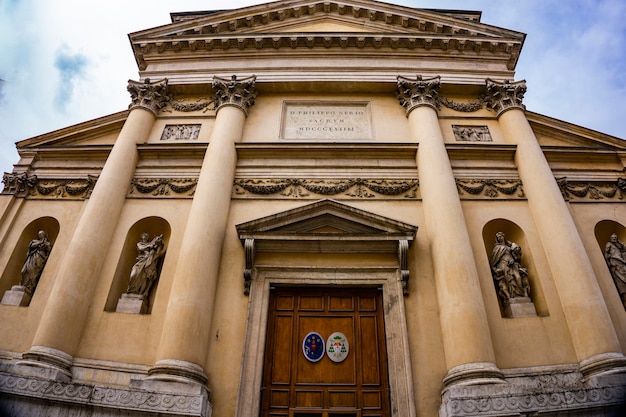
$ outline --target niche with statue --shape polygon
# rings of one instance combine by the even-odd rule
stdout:
[[[107,311],[136,314],[147,314],[151,311],[166,251],[170,233],[170,226],[164,219],[156,217],[149,217],[141,220],[134,224],[127,234],[122,252],[116,271],[105,309]]]

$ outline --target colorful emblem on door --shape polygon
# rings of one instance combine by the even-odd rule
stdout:
[[[337,363],[341,362],[347,358],[349,351],[349,345],[346,337],[343,333],[339,332],[335,332],[330,335],[327,341],[327,353],[330,360]]]
[[[302,349],[303,353],[307,360],[311,362],[317,362],[323,358],[325,351],[325,345],[321,335],[316,332],[309,332],[305,337],[302,344]]]

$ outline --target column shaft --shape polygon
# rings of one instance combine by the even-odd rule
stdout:
[[[246,105],[228,102],[219,107],[188,218],[180,255],[181,262],[177,265],[155,365],[149,372],[152,379],[181,379],[207,383],[207,378],[203,370],[207,350],[223,244],[228,217],[237,161],[235,142],[241,139],[246,115]],[[241,91],[241,84],[234,79],[227,87],[213,85],[217,90],[218,100],[230,100],[219,94],[225,91]]]
[[[446,363],[449,371],[444,381],[447,385],[460,380],[501,378],[502,374],[494,364],[495,358],[478,276],[471,244],[451,165],[448,157],[435,108],[437,104],[437,91],[426,86],[432,79],[423,81],[419,78],[406,95],[413,102],[405,105],[409,112],[408,116],[412,138],[419,143],[417,159],[421,195],[428,238],[430,242],[436,283]],[[407,85],[399,83],[400,90]]]
[[[31,349],[23,354],[25,360],[22,364],[56,368],[67,375],[80,339],[95,285],[97,280],[128,190],[138,159],[136,145],[146,141],[154,122],[156,112],[168,98],[165,92],[167,88],[167,79],[152,84],[147,79],[145,83],[128,82],[134,104],[104,166],[92,193],[78,222],[72,238],[55,278],[55,282],[36,332]]]
[[[552,172],[523,111],[516,108],[503,112],[498,120],[507,141],[517,145],[516,158],[519,175],[548,258],[559,294],[571,335],[579,360],[583,360],[602,353],[622,351],[620,346],[594,274],[592,267],[579,234]]]

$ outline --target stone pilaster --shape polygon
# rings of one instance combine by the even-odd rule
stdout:
[[[104,258],[125,200],[127,191],[132,179],[138,159],[137,144],[146,141],[153,125],[156,113],[169,99],[166,79],[152,83],[148,79],[143,83],[128,81],[132,100],[129,114],[105,164],[99,178],[78,222],[73,236],[57,272],[55,282],[38,327],[30,350],[23,354],[22,369],[39,370],[50,378],[69,379],[72,361],[80,339],[95,283],[99,276]]]
[[[208,379],[203,370],[205,362],[220,263],[237,160],[235,143],[241,139],[246,115],[256,96],[254,85],[255,76],[238,81],[234,75],[231,81],[215,77],[213,86],[216,96],[217,115],[192,202],[179,258],[185,261],[177,265],[156,362],[149,373],[152,380],[176,380],[206,384]]]
[[[524,81],[501,83],[487,79],[487,96],[485,100],[489,107],[498,114],[500,126],[506,141],[517,146],[515,158],[520,178],[547,257],[558,292],[572,340],[584,375],[591,375],[624,367],[626,362],[590,262],[575,224],[544,154],[525,116],[522,100],[526,87]]]
[[[426,229],[432,253],[448,374],[444,379],[446,386],[461,382],[489,382],[502,379],[502,373],[496,366],[494,353],[472,248],[452,169],[438,121],[440,77],[423,79],[419,76],[414,80],[398,76],[398,97],[402,106],[406,109],[412,138],[418,143],[417,162]]]

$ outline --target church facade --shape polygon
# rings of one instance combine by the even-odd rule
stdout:
[[[128,82],[129,109],[16,143],[20,159],[4,177],[0,210],[0,411],[9,416],[391,417],[618,416],[626,393],[626,141],[526,110],[524,103],[525,81],[513,81],[525,34],[482,23],[480,12],[412,8],[368,0],[331,1],[283,0],[234,10],[172,13],[172,23],[129,35],[141,80]]]

